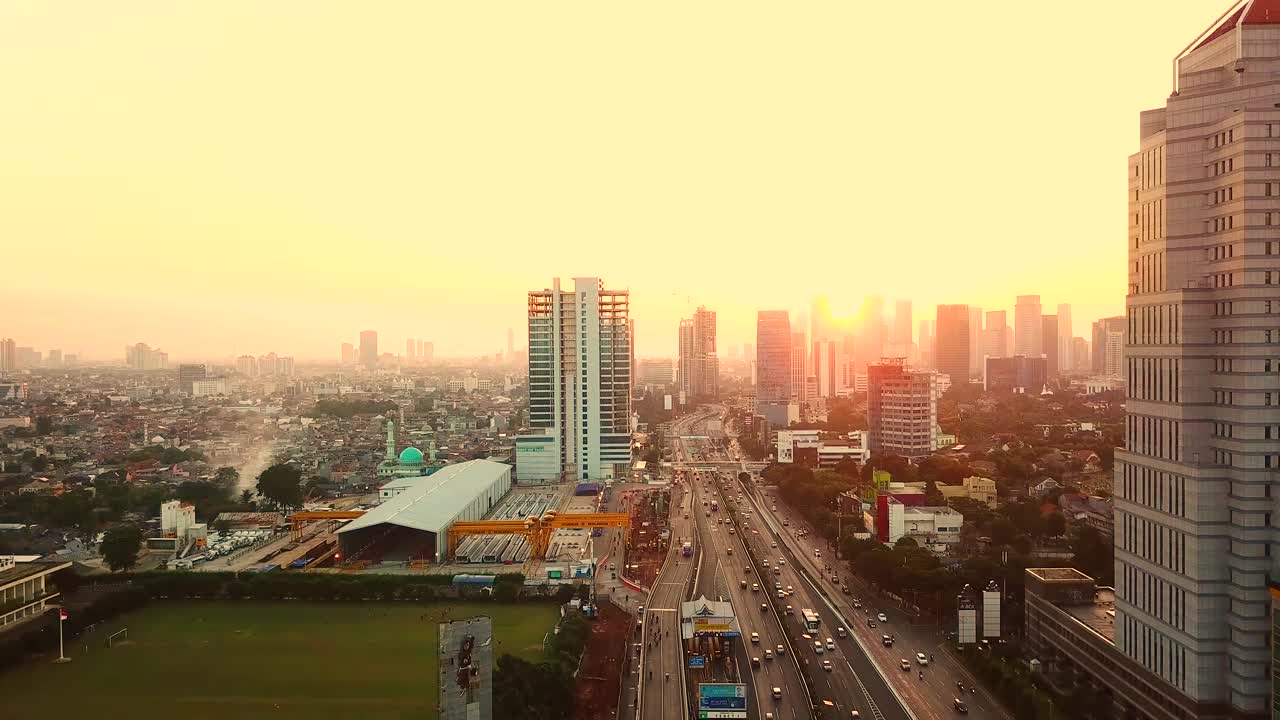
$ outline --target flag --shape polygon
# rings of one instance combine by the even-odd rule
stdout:
[[[63,621],[67,620],[69,616],[65,609],[59,609],[60,620]]]

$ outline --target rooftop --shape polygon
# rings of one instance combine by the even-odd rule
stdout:
[[[465,505],[513,468],[509,465],[488,460],[474,460],[443,467],[432,475],[414,479],[409,488],[347,524],[339,530],[339,534],[384,523],[389,523],[423,531],[438,533],[443,531]]]
[[[1026,572],[1045,582],[1062,581],[1066,581],[1077,582],[1084,581],[1093,582],[1092,578],[1076,569],[1069,567],[1052,567],[1048,568],[1027,568]]]
[[[71,562],[58,562],[33,562],[19,563],[13,566],[0,570],[0,587],[26,580],[32,577],[57,571],[71,566]]]
[[[1098,587],[1093,602],[1069,605],[1061,604],[1057,606],[1109,642],[1114,644],[1115,622],[1115,594],[1112,588]]]

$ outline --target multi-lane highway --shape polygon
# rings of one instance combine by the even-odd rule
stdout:
[[[701,552],[701,561],[694,595],[727,600],[732,604],[742,638],[736,644],[724,677],[708,677],[704,681],[743,682],[748,688],[748,718],[765,718],[767,712],[779,719],[798,720],[811,717],[810,703],[800,676],[793,648],[789,645],[773,606],[766,601],[773,584],[752,563],[732,522],[719,489],[719,478],[713,473],[705,476],[695,473],[693,483],[697,500],[694,506]],[[702,448],[693,448],[694,460],[702,459]],[[713,500],[719,504],[720,510],[711,510]]]
[[[889,606],[879,606],[869,597],[841,593],[841,585],[849,582],[847,564],[831,559],[826,540],[814,540],[816,536],[799,515],[775,504],[770,495],[748,483],[744,488],[774,535],[802,565],[828,602],[853,625],[850,629],[877,667],[881,668],[898,697],[902,698],[916,720],[936,720],[958,717],[954,700],[962,699],[971,718],[1004,718],[1009,716],[995,699],[981,689],[974,690],[973,677],[946,650],[935,626],[912,626],[904,614]],[[929,658],[928,666],[921,666],[915,658],[918,652]],[[895,637],[893,644],[887,647],[882,641],[885,634]],[[809,533],[803,540],[796,536],[803,529]],[[832,573],[842,577],[839,583],[831,580]],[[878,617],[882,612],[889,622],[881,622]],[[909,669],[902,669],[902,660],[907,660]],[[822,557],[813,554],[816,546]],[[856,600],[862,608],[853,607]]]

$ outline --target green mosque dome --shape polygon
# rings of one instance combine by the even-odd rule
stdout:
[[[402,465],[419,465],[423,463],[423,453],[414,447],[408,447],[399,454],[399,463]]]

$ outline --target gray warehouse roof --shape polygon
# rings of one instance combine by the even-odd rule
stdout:
[[[481,459],[446,466],[429,476],[414,479],[420,481],[339,529],[339,534],[384,523],[388,523],[428,532],[442,533],[458,514],[479,495],[512,470],[510,465]]]

